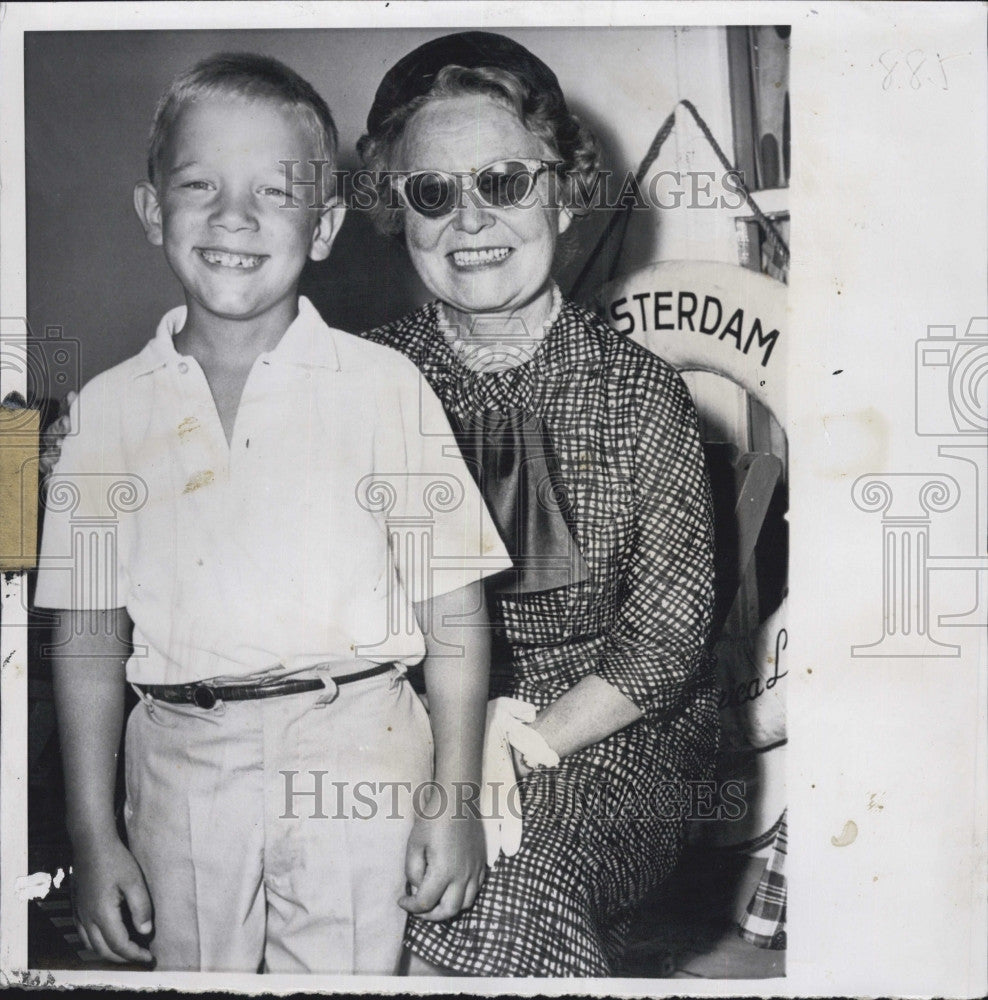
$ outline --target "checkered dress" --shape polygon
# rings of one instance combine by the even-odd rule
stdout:
[[[443,924],[410,919],[405,942],[427,961],[452,970],[482,976],[607,976],[617,974],[628,925],[643,897],[675,868],[684,835],[683,807],[690,799],[681,782],[707,777],[717,738],[716,696],[703,649],[712,603],[712,515],[694,409],[683,383],[671,366],[614,332],[592,314],[568,301],[532,361],[500,372],[472,372],[459,363],[439,330],[434,303],[364,336],[401,351],[419,367],[454,421],[463,423],[482,410],[519,410],[542,419],[558,461],[561,501],[590,575],[583,582],[536,593],[496,597],[491,612],[505,639],[496,694],[510,694],[544,708],[583,677],[596,673],[643,710],[644,719],[565,759],[559,767],[534,772],[521,785],[525,831],[518,854],[498,860],[472,908]]]

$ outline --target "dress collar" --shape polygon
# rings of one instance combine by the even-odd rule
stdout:
[[[603,334],[614,336],[595,315],[570,301],[564,299],[560,315],[544,338],[538,350],[529,361],[504,370],[488,372],[474,372],[460,362],[439,328],[436,303],[430,303],[403,321],[413,335],[414,349],[405,352],[428,377],[449,410],[464,419],[484,409],[499,410],[514,408],[533,413],[539,412],[552,384],[572,380],[575,374],[581,379],[592,377],[602,369],[604,360]]]

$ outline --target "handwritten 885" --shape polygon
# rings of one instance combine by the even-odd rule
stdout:
[[[915,49],[904,52],[900,50],[890,49],[883,51],[878,60],[885,72],[882,82],[882,90],[901,89],[907,86],[911,89],[918,90],[925,85],[944,90],[949,90],[944,64],[951,56],[944,57],[937,53],[930,57],[921,49]]]

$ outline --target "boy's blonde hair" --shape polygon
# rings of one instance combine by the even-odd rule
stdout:
[[[338,145],[338,132],[330,110],[325,101],[307,81],[287,66],[274,58],[254,53],[235,52],[213,54],[176,78],[158,101],[150,133],[147,160],[148,177],[152,184],[158,185],[161,161],[172,129],[183,107],[189,102],[206,97],[225,96],[246,99],[265,99],[273,101],[295,114],[300,123],[315,141],[318,159],[324,164],[317,168],[324,179],[324,196],[330,192]]]

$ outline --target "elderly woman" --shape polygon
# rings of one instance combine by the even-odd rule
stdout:
[[[473,906],[446,922],[410,917],[405,941],[415,954],[410,971],[499,976],[605,976],[617,974],[626,934],[639,903],[676,865],[690,802],[689,782],[707,775],[717,736],[716,702],[703,651],[712,598],[712,516],[694,410],[681,380],[668,365],[611,330],[593,314],[563,298],[550,275],[559,240],[573,222],[579,189],[592,192],[599,159],[594,138],[569,111],[554,73],[527,49],[502,35],[469,31],[432,40],[398,61],[381,82],[359,148],[365,164],[387,183],[377,220],[384,232],[403,235],[412,263],[436,301],[365,336],[399,350],[415,362],[443,403],[514,558],[517,571],[495,579],[488,596],[496,632],[495,692],[535,704],[532,726],[561,758],[559,766],[531,770],[516,756],[524,823],[520,850],[497,860]]]

